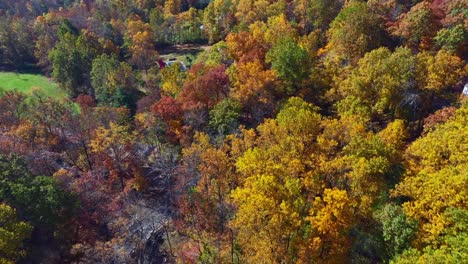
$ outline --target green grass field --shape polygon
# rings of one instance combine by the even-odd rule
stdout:
[[[58,85],[44,76],[39,74],[18,73],[10,72],[0,72],[0,90],[10,91],[15,90],[27,94],[31,94],[35,89],[47,96],[58,98],[62,98],[66,97],[66,93],[58,87]]]

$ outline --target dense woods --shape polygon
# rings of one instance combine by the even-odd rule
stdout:
[[[468,1],[462,0],[28,0],[0,0],[0,70],[19,72],[37,71],[59,84],[68,98],[55,98],[36,90],[29,94],[3,89],[0,82],[0,263],[398,263],[464,263],[468,258],[468,65]],[[186,53],[192,48],[199,50],[196,55]]]

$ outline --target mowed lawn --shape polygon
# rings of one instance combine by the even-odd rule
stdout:
[[[58,85],[45,76],[38,74],[21,73],[7,72],[0,72],[0,90],[9,91],[14,90],[22,92],[26,94],[31,94],[33,90],[37,90],[41,93],[47,96],[58,98],[62,98],[66,97],[66,93],[58,87]]]

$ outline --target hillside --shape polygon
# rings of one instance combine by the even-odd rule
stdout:
[[[231,263],[235,264],[390,263],[394,264],[465,263],[468,258],[468,97],[464,87],[468,87],[468,6],[466,0],[93,0],[0,0],[0,189],[0,263],[93,264]]]

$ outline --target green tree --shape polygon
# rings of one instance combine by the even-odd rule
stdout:
[[[106,54],[103,54],[95,59],[92,63],[91,78],[91,83],[93,87],[95,92],[95,96],[97,101],[104,105],[113,105],[114,101],[112,97],[116,92],[116,87],[113,87],[112,79],[114,74],[116,73],[119,66],[119,62],[114,56],[110,56]]]
[[[452,50],[462,49],[463,45],[468,39],[468,27],[466,24],[468,17],[468,12],[466,12],[466,6],[467,4],[465,0],[453,0],[446,4],[443,9],[445,12],[445,17],[442,21],[444,27],[437,34],[435,38],[436,43],[440,46],[447,49]]]
[[[360,113],[362,108],[370,110],[370,117],[381,119],[395,116],[401,101],[406,91],[412,88],[412,84],[415,77],[415,73],[414,69],[415,59],[410,50],[406,48],[398,48],[392,53],[389,49],[382,47],[368,53],[360,60],[347,79],[342,82],[338,88],[344,97],[348,97],[343,104],[339,104],[340,113],[344,113],[350,111]],[[354,98],[353,103],[349,103],[351,98]],[[354,104],[361,104],[360,109]],[[369,114],[361,113],[365,116]]]
[[[59,36],[59,40],[53,50],[49,54],[49,58],[52,63],[53,67],[52,75],[61,86],[66,90],[70,97],[75,97],[80,94],[93,94],[93,91],[90,86],[90,73],[93,59],[98,55],[99,44],[91,38],[87,38],[84,34],[78,36],[67,31],[64,35]]]
[[[29,22],[26,19],[18,17],[12,17],[3,14],[0,18],[0,60],[2,64],[8,64],[18,69],[26,63],[34,61],[33,49],[33,33],[29,26]]]
[[[365,3],[360,1],[353,1],[343,7],[343,8],[331,24],[329,29],[327,32],[329,50],[337,56],[354,64],[367,52],[380,46],[383,40],[383,35],[382,22],[380,17],[373,13]]]
[[[449,208],[445,216],[447,221],[453,224],[453,227],[447,229],[443,238],[443,245],[438,247],[430,246],[425,247],[422,251],[414,248],[410,249],[393,259],[390,263],[395,264],[407,264],[442,263],[464,263],[468,256],[468,232],[467,228],[468,210]]]
[[[445,48],[449,50],[456,50],[460,45],[468,40],[468,31],[466,30],[465,29],[463,25],[459,24],[451,28],[444,28],[439,31],[435,37],[436,44],[437,43],[440,47]]]
[[[231,30],[234,27],[235,19],[234,15],[235,11],[235,7],[232,0],[213,0],[215,1],[210,1],[209,5],[205,9],[203,13],[203,21],[204,31],[207,34],[209,43],[215,43],[224,38]]]
[[[217,131],[221,135],[226,135],[231,133],[235,131],[239,124],[239,119],[241,111],[241,105],[237,102],[231,99],[224,99],[216,105],[214,107],[210,112],[209,115],[210,118],[209,125]]]
[[[281,79],[285,81],[285,90],[287,94],[291,94],[301,83],[308,75],[310,67],[308,60],[307,52],[303,49],[291,38],[286,38],[277,42],[266,55],[266,62],[271,63],[271,68],[276,71]]]
[[[79,34],[79,32],[77,28],[73,26],[73,24],[67,19],[66,19],[62,21],[62,23],[58,26],[57,30],[57,34],[59,38],[63,38],[67,33],[76,36],[80,35]]]
[[[298,0],[304,5],[306,9],[305,11],[308,15],[308,19],[314,28],[318,28],[323,30],[327,29],[329,25],[337,15],[341,8],[342,3],[340,1],[336,0],[329,1],[325,0]]]
[[[52,230],[66,223],[70,220],[74,209],[75,203],[73,196],[60,188],[57,182],[52,177],[42,176],[32,176],[28,171],[23,159],[17,156],[4,157],[0,156],[0,200],[1,200],[21,210],[21,217],[32,223],[34,226],[48,230]]]
[[[417,226],[417,222],[404,214],[402,207],[394,204],[386,204],[384,207],[375,213],[374,218],[378,219],[382,226],[382,231],[383,239],[386,243],[385,246],[387,253],[389,257],[393,257],[400,254],[405,250],[411,247],[411,243],[414,238],[415,233]]]
[[[211,48],[204,51],[199,54],[194,64],[201,63],[202,63],[207,67],[213,67],[222,64],[228,64],[232,59],[229,57],[228,52],[228,48],[226,42],[222,41],[220,41],[212,46]]]
[[[163,10],[160,9],[162,8],[154,8],[150,10],[149,19],[149,24],[151,27],[152,32],[154,32],[154,38],[155,42],[160,43],[164,43],[165,39],[164,33],[165,33],[164,29],[164,25],[165,21]]]
[[[91,83],[94,90],[97,101],[102,105],[117,107],[126,106],[130,108],[134,108],[136,99],[138,92],[135,88],[136,82],[131,66],[124,62],[120,62],[113,56],[103,54],[92,61],[91,79]]]

